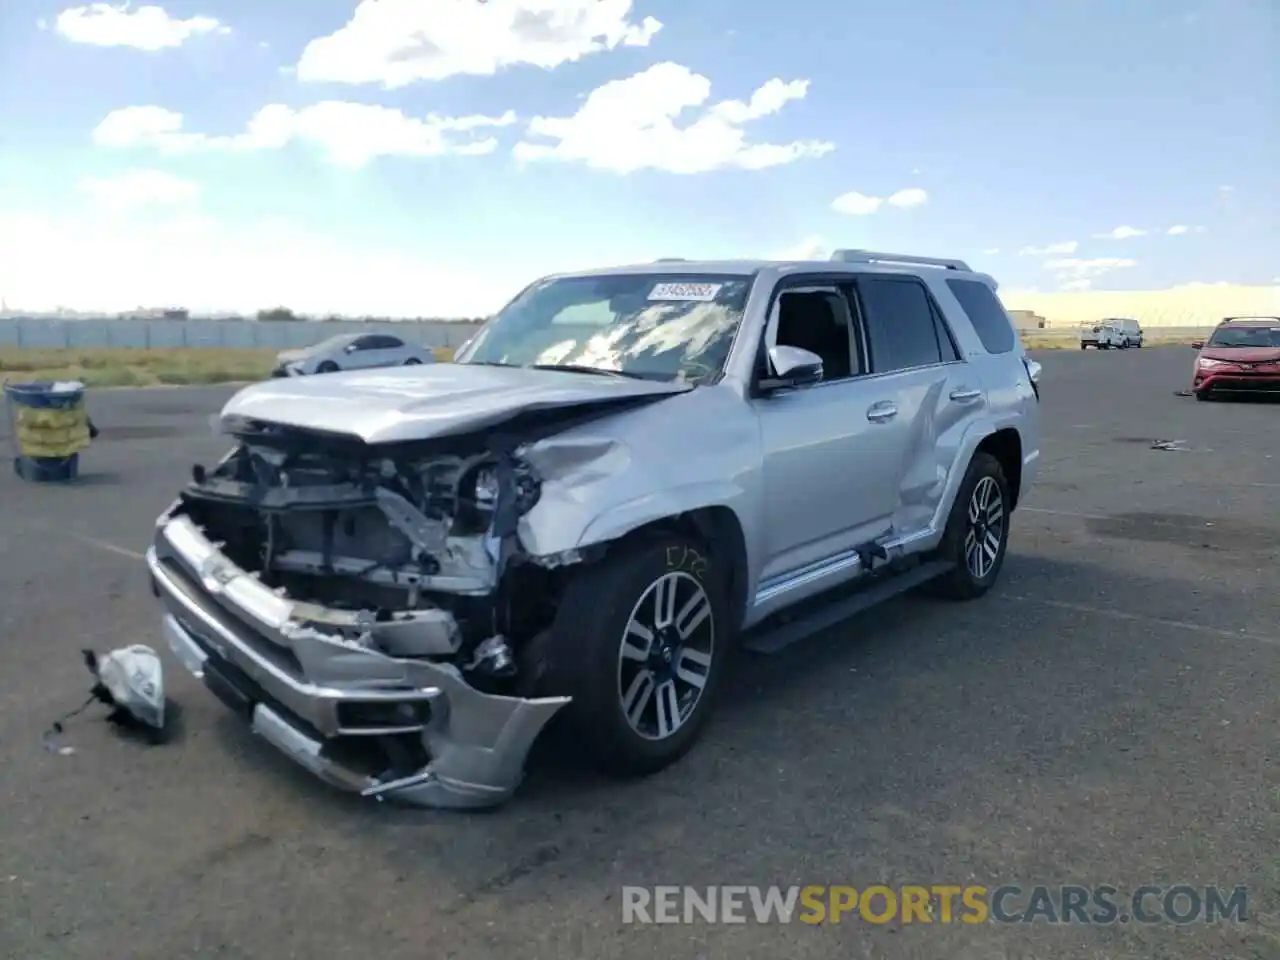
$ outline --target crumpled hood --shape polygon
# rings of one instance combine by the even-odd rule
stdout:
[[[225,428],[229,418],[246,418],[301,428],[353,435],[369,443],[409,441],[452,435],[493,426],[523,411],[591,405],[642,397],[657,397],[688,392],[693,385],[524,368],[445,363],[332,373],[322,377],[271,380],[241,389],[224,407],[220,416]]]
[[[1227,362],[1242,362],[1251,363],[1280,361],[1280,347],[1205,347],[1199,355],[1204,358]]]

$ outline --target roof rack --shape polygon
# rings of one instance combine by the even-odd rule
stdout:
[[[830,258],[832,262],[861,263],[891,263],[931,266],[959,271],[972,272],[967,262],[957,259],[937,258],[878,252],[856,249],[841,249],[833,252]]]

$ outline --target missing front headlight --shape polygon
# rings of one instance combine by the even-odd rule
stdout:
[[[460,479],[458,487],[461,526],[478,530],[494,526],[507,526],[531,510],[537,504],[541,491],[541,483],[530,465],[513,457],[508,459],[482,463],[472,468]],[[507,531],[494,531],[500,535]]]

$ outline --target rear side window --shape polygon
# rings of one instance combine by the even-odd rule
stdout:
[[[857,288],[870,341],[873,370],[880,373],[948,362],[957,359],[957,354],[937,315],[924,285],[916,280],[865,276],[857,281]]]
[[[985,284],[975,280],[947,279],[947,285],[959,302],[987,352],[993,354],[1002,354],[1012,350],[1016,342],[1014,330],[1002,306],[993,291]]]

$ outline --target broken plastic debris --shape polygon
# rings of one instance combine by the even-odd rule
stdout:
[[[1185,440],[1154,440],[1151,445],[1151,449],[1155,450],[1172,451],[1183,451],[1187,449]]]
[[[139,722],[158,730],[164,729],[165,696],[161,661],[153,649],[145,645],[137,644],[113,650],[100,659],[86,650],[86,662],[110,697],[109,703],[126,712]]]
[[[65,722],[78,715],[98,701],[113,708],[107,719],[121,727],[145,730],[153,744],[161,742],[165,733],[166,702],[161,661],[151,648],[140,644],[113,650],[100,658],[91,650],[82,650],[85,663],[96,680],[85,703],[56,720],[41,738],[45,751],[63,756],[75,754],[75,747],[59,745],[55,740],[63,733]]]

